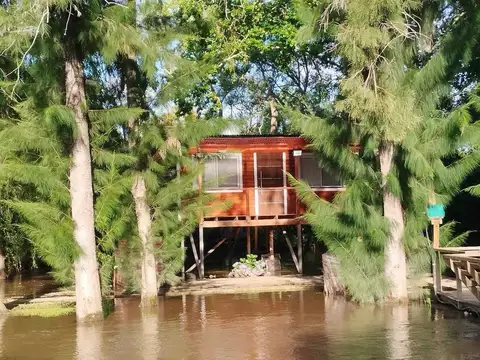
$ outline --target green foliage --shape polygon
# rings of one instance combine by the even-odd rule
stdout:
[[[25,234],[17,225],[19,220],[17,215],[6,203],[0,203],[0,249],[5,259],[6,275],[17,272],[21,272],[24,268],[30,266],[30,262],[35,263],[34,255],[29,242]],[[29,190],[23,187],[8,181],[0,190],[1,198],[7,200],[13,200],[17,199]]]
[[[202,75],[192,90],[179,95],[177,102],[181,113],[188,112],[195,108],[201,114],[207,117],[220,115],[234,117],[242,120],[242,125],[238,128],[244,133],[269,133],[271,114],[270,104],[273,100],[276,104],[310,106],[320,112],[324,112],[325,104],[338,87],[335,81],[336,73],[340,66],[328,50],[331,39],[328,35],[300,45],[295,42],[296,33],[301,24],[298,22],[294,1],[288,0],[262,1],[227,1],[223,3],[204,1],[180,1],[179,22],[194,34],[184,39],[184,57],[201,61]],[[292,132],[288,119],[279,107],[278,126],[278,133]]]
[[[48,303],[38,303],[22,304],[17,306],[10,311],[10,314],[14,316],[39,317],[47,318],[54,317],[62,316],[71,315],[75,313],[75,304],[66,302],[54,302]]]
[[[257,258],[258,256],[254,254],[247,254],[247,257],[245,258],[240,258],[239,262],[246,265],[250,268],[255,268],[257,264]]]
[[[312,224],[317,236],[339,260],[341,265],[341,278],[353,298],[361,303],[382,300],[389,290],[383,274],[384,248],[390,232],[390,226],[383,214],[383,193],[387,190],[401,201],[405,226],[403,241],[411,275],[430,270],[431,244],[423,234],[428,225],[426,207],[431,197],[446,205],[460,189],[463,179],[479,165],[480,155],[477,148],[479,132],[478,127],[471,115],[478,102],[474,97],[467,103],[448,112],[442,112],[437,110],[449,80],[447,73],[455,66],[443,54],[453,41],[449,33],[438,40],[439,46],[426,62],[424,58],[427,49],[421,40],[425,36],[420,26],[433,19],[424,17],[423,3],[416,1],[375,2],[356,0],[347,2],[321,1],[316,3],[312,12],[318,16],[315,21],[307,14],[302,37],[307,33],[315,35],[326,31],[334,34],[337,54],[349,64],[332,115],[325,118],[314,116],[313,110],[307,113],[301,109],[289,113],[296,128],[311,142],[320,166],[337,173],[345,180],[346,190],[339,193],[331,203],[318,199],[304,183],[293,181],[301,197],[309,207],[305,219]],[[381,174],[379,163],[379,151],[386,142],[395,144],[394,156],[389,174]],[[419,22],[412,23],[404,19],[415,16]],[[451,236],[450,227],[444,227],[445,236]],[[452,244],[462,241],[463,237],[450,239]],[[466,147],[468,151],[458,151]]]

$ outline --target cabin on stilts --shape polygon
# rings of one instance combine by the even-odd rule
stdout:
[[[275,260],[274,235],[273,231],[274,227],[297,226],[297,248],[295,252],[287,235],[284,236],[298,273],[303,273],[302,221],[299,217],[304,213],[305,207],[299,202],[294,188],[290,186],[287,176],[288,173],[299,179],[307,181],[317,195],[330,201],[336,192],[343,190],[342,181],[318,166],[312,152],[308,150],[308,144],[304,138],[296,136],[270,136],[225,136],[205,138],[191,153],[203,159],[205,165],[203,174],[199,177],[197,185],[204,191],[212,194],[214,200],[211,205],[211,211],[198,221],[198,252],[195,239],[190,235],[190,240],[195,262],[186,272],[192,271],[197,266],[200,279],[205,276],[204,259],[226,240],[222,239],[205,254],[204,241],[204,229],[219,228],[233,228],[246,230],[246,254],[252,253],[251,234],[253,229],[254,250],[258,245],[258,228],[268,228],[268,238],[263,241],[268,241],[267,252],[263,258]],[[226,203],[230,205],[225,207],[215,205]]]

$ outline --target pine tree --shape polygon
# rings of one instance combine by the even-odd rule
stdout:
[[[448,89],[446,73],[459,51],[450,54],[446,51],[452,47],[452,37],[443,36],[440,50],[436,48],[433,56],[417,45],[426,35],[420,31],[433,25],[421,27],[426,17],[420,1],[393,1],[387,2],[354,0],[349,1],[322,1],[315,11],[306,12],[308,25],[303,30],[304,37],[310,29],[332,31],[335,36],[338,53],[348,65],[346,77],[340,84],[340,95],[335,104],[335,115],[328,120],[293,113],[298,129],[312,141],[312,148],[317,151],[321,166],[339,173],[345,180],[347,190],[339,194],[331,204],[315,199],[305,185],[298,184],[299,191],[310,209],[306,217],[313,225],[318,236],[341,261],[342,278],[351,295],[359,301],[373,301],[386,298],[401,302],[407,298],[407,255],[409,262],[423,257],[428,246],[421,232],[428,224],[425,212],[429,199],[445,202],[457,191],[464,176],[476,166],[479,158],[476,149],[448,168],[442,161],[448,156],[457,155],[458,146],[468,143],[477,145],[478,127],[460,119],[465,110],[461,108],[449,116],[435,111],[441,96]],[[358,154],[352,150],[352,145],[359,145]]]
[[[43,66],[45,73],[36,73],[34,88],[28,95],[35,99],[36,105],[47,109],[51,103],[59,104],[63,100],[66,105],[54,120],[71,126],[71,136],[65,135],[57,141],[66,146],[72,162],[69,170],[70,204],[73,224],[63,223],[66,228],[72,226],[75,241],[78,247],[75,259],[75,281],[77,297],[77,319],[82,320],[98,317],[101,312],[100,289],[95,251],[96,247],[92,169],[90,128],[91,122],[85,91],[85,60],[99,53],[110,55],[126,48],[131,48],[134,41],[138,47],[148,48],[149,44],[143,40],[135,28],[123,22],[125,14],[124,6],[113,2],[106,4],[95,1],[86,3],[77,1],[40,3],[27,1],[20,4],[13,4],[2,10],[1,19],[5,35],[2,40],[11,57],[17,57],[17,68],[14,73],[18,75],[26,68]],[[21,85],[18,76],[9,89],[13,97]],[[52,85],[47,92],[43,91],[43,84]],[[25,212],[29,211],[28,205],[19,210]],[[27,114],[22,118],[28,121],[31,117]],[[52,81],[45,76],[52,76]],[[28,214],[35,219],[35,214]],[[37,187],[43,184],[37,183]]]

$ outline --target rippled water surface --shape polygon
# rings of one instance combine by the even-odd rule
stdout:
[[[191,296],[162,300],[157,313],[141,316],[137,298],[116,300],[116,311],[98,326],[77,326],[74,317],[66,317],[50,319],[12,317],[0,320],[0,359],[120,359],[277,359],[426,359],[480,359],[480,322],[472,317],[465,317],[462,313],[447,309],[429,309],[421,305],[411,305],[407,307],[358,307],[340,300],[325,299],[321,293],[307,291],[302,292],[232,295]]]

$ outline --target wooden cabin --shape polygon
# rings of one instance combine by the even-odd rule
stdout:
[[[287,176],[287,172],[298,179],[306,180],[315,192],[324,199],[331,200],[335,193],[343,189],[342,181],[325,170],[318,167],[318,163],[310,151],[304,138],[296,136],[219,136],[205,139],[192,151],[204,159],[205,169],[198,183],[203,190],[214,195],[214,200],[211,207],[212,211],[199,221],[199,235],[200,259],[203,268],[203,228],[234,227],[265,227],[297,225],[300,238],[301,224],[299,217],[305,210],[303,205],[299,202],[294,188],[290,186]],[[247,248],[250,253],[250,230],[247,234]],[[271,237],[270,252],[273,256],[273,231]],[[298,261],[301,262],[301,253],[299,248]],[[200,269],[200,276],[203,277],[203,269]]]

